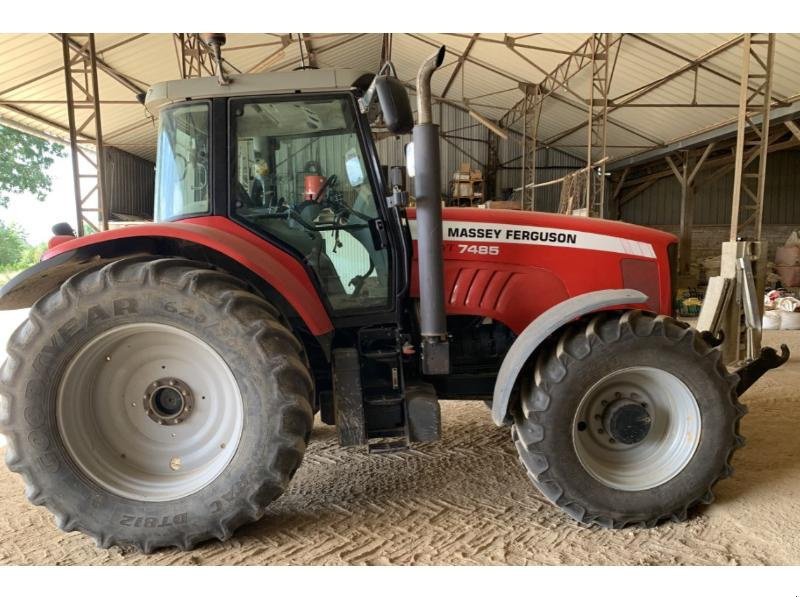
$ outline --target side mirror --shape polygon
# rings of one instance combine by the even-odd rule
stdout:
[[[384,75],[375,77],[374,84],[380,106],[387,129],[393,134],[406,134],[412,131],[414,124],[413,114],[407,90],[396,77]]]

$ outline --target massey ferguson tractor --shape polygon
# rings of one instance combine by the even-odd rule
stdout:
[[[0,429],[7,438],[6,464],[24,479],[28,500],[51,510],[63,531],[84,531],[105,548],[115,544],[148,552],[173,545],[186,550],[209,538],[228,539],[239,526],[256,520],[286,488],[302,461],[315,415],[336,428],[340,444],[385,453],[441,437],[439,398],[487,401],[495,424],[510,427],[521,462],[539,492],[579,522],[613,528],[685,519],[694,506],[713,501],[712,486],[731,473],[731,455],[743,443],[738,424],[745,410],[737,399],[766,369],[756,361],[730,372],[722,362],[717,339],[671,317],[677,238],[664,232],[607,220],[533,212],[442,207],[438,126],[432,122],[430,80],[444,58],[443,46],[418,72],[416,126],[407,91],[389,66],[376,76],[348,70],[310,70],[173,81],[152,86],[144,102],[159,119],[154,222],[76,238],[68,226],[58,225],[43,260],[8,283],[0,293],[0,309],[30,307],[29,316],[11,337],[0,377]],[[370,131],[374,121],[393,134],[414,133],[406,167],[413,178],[414,208],[399,178],[388,186]]]

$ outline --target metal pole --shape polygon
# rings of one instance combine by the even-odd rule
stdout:
[[[737,124],[737,136],[734,172],[730,240],[734,241],[740,237],[750,237],[756,240],[761,239],[766,176],[767,160],[770,143],[769,129],[772,94],[772,76],[775,46],[775,34],[767,34],[766,38],[751,34],[745,34],[743,40],[743,56]],[[744,148],[748,125],[756,137],[756,154],[746,156]],[[760,94],[762,95],[762,102],[756,111],[748,111],[750,101]],[[748,164],[758,157],[758,165],[755,172],[746,172]],[[749,93],[755,84],[756,91]]]
[[[694,211],[694,188],[690,185],[689,166],[689,153],[684,151],[681,184],[681,204],[680,227],[679,250],[679,273],[683,276],[688,276],[690,271],[692,247],[692,235]]]
[[[75,122],[70,55],[70,48],[67,34],[62,34],[61,38],[64,66],[69,134],[70,151],[72,166],[73,186],[75,201],[77,228],[78,236],[83,236],[84,232],[82,209],[82,203],[78,157],[77,131]]]
[[[596,72],[596,34],[593,34],[590,42],[591,66],[590,64],[592,78],[589,83],[587,140],[586,161],[587,167],[591,167],[593,160],[594,120],[595,116],[594,111],[594,99]],[[587,216],[591,216],[593,172],[591,168],[587,168],[586,173],[585,196],[585,204],[587,212]]]
[[[90,61],[91,69],[92,91],[94,111],[95,134],[97,182],[99,221],[102,230],[108,230],[108,213],[106,205],[105,188],[105,159],[101,120],[96,57],[95,37],[92,32],[89,36]]]
[[[761,240],[767,162],[769,139],[769,132],[770,112],[772,96],[772,76],[774,63],[775,43],[775,34],[768,34],[767,49],[767,56],[763,98],[761,137],[757,193],[757,206],[755,220],[755,240]]]
[[[751,33],[744,36],[742,43],[742,62],[740,74],[740,85],[739,106],[737,118],[737,138],[736,143],[733,191],[731,216],[730,241],[736,241],[738,235],[742,177],[745,134],[745,123],[748,92],[750,57],[750,51]]]

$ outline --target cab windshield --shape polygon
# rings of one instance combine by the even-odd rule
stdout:
[[[176,106],[163,110],[160,115],[155,185],[155,221],[172,220],[188,216],[208,213],[210,208],[209,191],[209,111],[207,103]]]
[[[359,135],[353,101],[350,97],[311,97],[231,101],[235,153],[231,186],[234,218],[267,237],[275,239],[300,254],[316,275],[319,285],[335,312],[387,306],[390,302],[390,277],[387,249],[376,247],[374,233],[379,214]]]

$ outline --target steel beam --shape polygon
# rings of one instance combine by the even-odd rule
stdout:
[[[606,33],[593,34],[589,47],[591,58],[591,75],[590,92],[588,100],[587,152],[586,164],[590,167],[594,162],[593,153],[595,149],[599,150],[598,160],[606,159],[607,147],[608,101],[611,82],[621,37]],[[600,164],[597,174],[593,169],[587,169],[586,174],[585,199],[588,215],[603,218],[606,212],[605,205],[606,169],[605,161]]]
[[[566,59],[560,63],[548,74],[545,77],[540,84],[541,88],[545,91],[545,97],[550,94],[567,85],[570,80],[584,69],[591,62],[591,56],[586,53],[593,36],[590,36],[574,51],[570,53]],[[510,108],[500,119],[501,124],[505,121],[513,114],[519,112],[524,105],[526,99],[524,98]],[[511,126],[515,121],[512,121],[505,126]]]
[[[696,59],[692,59],[653,40],[648,39],[642,35],[636,34],[629,34],[634,38],[653,47],[682,60],[688,61],[690,67],[703,70],[733,84],[739,85],[741,83],[735,77],[721,71],[707,64],[707,60],[741,42],[744,34],[740,34],[700,57]],[[758,88],[753,85],[749,90],[756,92]],[[785,102],[785,99],[780,99],[781,102]]]
[[[213,59],[206,46],[201,39],[199,33],[174,33],[173,36],[178,45],[178,51],[179,71],[181,79],[187,79],[195,77],[213,76],[215,75]]]
[[[316,54],[312,45],[310,33],[300,33],[301,49],[301,58],[303,55],[303,51],[305,51],[304,67],[315,69],[318,67]]]
[[[737,36],[694,59],[682,58],[688,61],[687,64],[656,80],[626,93],[611,100],[608,112],[610,113],[621,108],[637,106],[634,102],[638,99],[650,93],[682,75],[699,67],[712,58],[732,48],[741,42],[743,36]],[[548,144],[553,144],[566,137],[582,129],[583,124],[578,124],[546,140]],[[643,39],[639,36],[632,35],[637,39]]]
[[[730,241],[735,241],[741,237],[760,240],[763,215],[764,192],[766,180],[766,170],[769,142],[769,133],[770,111],[772,100],[772,81],[775,46],[775,34],[754,34],[746,33],[742,43],[742,61],[735,161],[730,236]],[[758,147],[758,158],[755,170],[745,171],[745,140],[748,126],[755,134]],[[752,100],[761,94],[762,104],[759,114],[760,125],[753,120],[754,115],[747,110]],[[756,91],[751,92],[752,86],[756,87]]]
[[[609,170],[617,170],[627,167],[639,166],[660,159],[664,156],[680,150],[702,147],[713,141],[719,142],[737,133],[736,119],[721,125],[717,125],[704,131],[697,133],[672,141],[661,147],[614,161],[609,164]],[[771,109],[770,113],[769,124],[773,125],[800,118],[800,100],[789,105]],[[758,125],[762,123],[760,114],[754,114],[751,120]]]
[[[786,121],[784,124],[794,136],[798,140],[800,141],[800,128],[792,121]]]
[[[271,52],[265,57],[250,67],[245,69],[245,73],[254,73],[261,72],[269,66],[272,61],[282,58],[285,52],[285,49],[290,45],[291,41],[288,35],[281,38],[279,47]]]
[[[102,71],[135,94],[140,94],[145,93],[148,84],[141,82],[136,82],[130,77],[122,73],[95,55],[93,59],[89,55],[87,48],[83,45],[76,41],[79,35],[84,37],[89,34],[72,34],[73,38],[67,37],[65,42],[69,44],[71,51],[81,54],[85,60],[90,60],[96,64],[96,69]],[[51,34],[63,44],[67,34]],[[138,84],[143,83],[144,88]]]
[[[694,214],[695,189],[693,183],[693,177],[697,172],[705,159],[704,157],[694,165],[690,164],[692,159],[688,151],[684,151],[679,154],[681,163],[679,168],[671,156],[666,156],[665,159],[681,186],[680,221],[678,255],[678,274],[683,277],[688,276],[690,271],[692,248],[692,237]]]
[[[488,146],[487,153],[487,162],[485,166],[485,171],[484,202],[495,199],[497,192],[497,176],[500,168],[499,149],[499,136],[491,130],[488,130],[487,139]]]
[[[536,169],[538,136],[538,131],[543,101],[541,86],[535,85],[529,85],[524,87],[525,99],[523,110],[522,163],[522,171],[521,208],[524,210],[528,209],[532,211],[536,209],[535,200]]]
[[[445,86],[442,93],[442,97],[446,97],[458,75],[462,70],[464,64],[480,35],[479,33],[474,33],[461,55],[459,56],[457,64]]]
[[[99,232],[108,228],[108,220],[104,183],[105,163],[97,72],[98,68],[94,34],[60,34],[64,67],[73,179],[78,235],[84,235],[86,224]],[[95,152],[94,158],[85,150],[90,134]],[[94,212],[94,219],[89,217]]]

